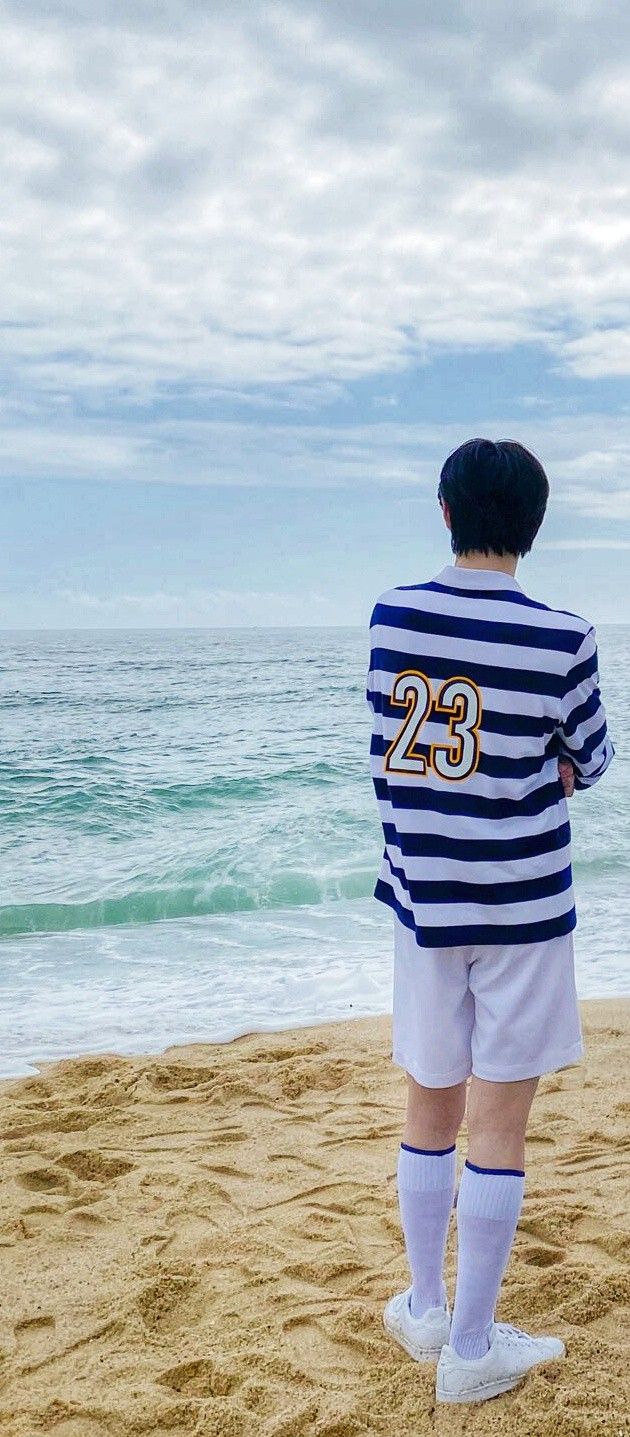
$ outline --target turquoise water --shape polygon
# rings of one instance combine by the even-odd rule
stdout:
[[[271,1027],[389,1009],[390,917],[371,897],[382,844],[367,766],[369,715],[363,698],[368,643],[360,629],[13,632],[0,634],[0,1073],[27,1071],[35,1059],[94,1049],[148,1050],[175,1040],[225,1038],[250,1026]],[[579,921],[577,946],[581,993],[630,992],[627,949],[630,788],[626,709],[630,669],[630,627],[600,627],[600,674],[618,757],[600,787],[571,801]]]

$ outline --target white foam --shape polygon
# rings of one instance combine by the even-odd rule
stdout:
[[[4,940],[0,948],[0,1077],[13,1077],[36,1072],[38,1063],[86,1053],[111,1052],[123,1054],[154,1053],[179,1042],[224,1042],[251,1030],[274,1031],[321,1022],[391,1012],[391,914],[374,900],[357,899],[295,909],[200,918]],[[624,938],[609,885],[583,893],[576,943],[578,990],[581,997],[630,994],[630,973],[623,963]]]

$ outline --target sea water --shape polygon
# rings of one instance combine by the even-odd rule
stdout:
[[[368,640],[361,629],[295,629],[0,632],[0,1076],[31,1072],[39,1060],[93,1051],[158,1051],[171,1042],[225,1040],[238,1033],[391,1010],[391,913],[371,898],[383,844],[367,763],[371,715],[364,700]],[[600,680],[618,756],[600,785],[570,801],[578,914],[576,949],[580,996],[630,993],[628,960],[630,785],[627,696],[630,679],[630,626],[599,627]]]

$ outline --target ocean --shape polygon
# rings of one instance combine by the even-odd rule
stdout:
[[[391,914],[371,897],[383,847],[367,760],[371,717],[364,699],[368,644],[362,629],[299,629],[0,632],[0,1077],[34,1072],[38,1062],[92,1051],[155,1052],[172,1043],[225,1040],[253,1028],[267,1030],[391,1010]],[[599,786],[570,800],[578,913],[576,947],[580,996],[630,994],[628,954],[630,789],[627,695],[630,684],[630,625],[598,627],[601,687],[618,756]]]

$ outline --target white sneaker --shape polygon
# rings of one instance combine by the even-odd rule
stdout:
[[[479,1359],[464,1359],[448,1344],[444,1346],[438,1362],[436,1394],[438,1402],[480,1402],[512,1389],[536,1364],[565,1356],[565,1347],[562,1341],[553,1337],[533,1337],[509,1324],[493,1323],[489,1350]]]
[[[437,1361],[444,1344],[448,1342],[450,1327],[450,1313],[445,1293],[443,1307],[429,1308],[419,1319],[412,1316],[409,1304],[412,1289],[410,1286],[406,1291],[395,1296],[390,1300],[384,1310],[383,1321],[385,1328],[415,1361],[426,1362]]]

